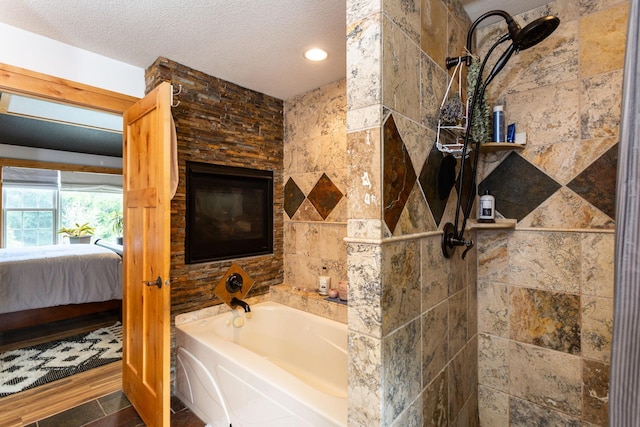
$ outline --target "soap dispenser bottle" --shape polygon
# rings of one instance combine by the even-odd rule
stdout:
[[[489,190],[486,190],[484,194],[480,197],[478,217],[478,222],[489,223],[495,223],[495,200],[494,196],[490,195]]]
[[[319,294],[324,296],[328,294],[328,290],[330,287],[330,277],[327,273],[327,269],[323,265],[322,269],[322,273],[323,274],[318,277],[318,292]]]

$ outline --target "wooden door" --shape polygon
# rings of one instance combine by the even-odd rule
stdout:
[[[169,289],[170,255],[170,169],[171,84],[164,82],[124,113],[123,187],[124,206],[123,308],[123,391],[148,427],[169,427],[170,412],[170,294]]]

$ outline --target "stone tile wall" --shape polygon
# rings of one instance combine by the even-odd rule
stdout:
[[[482,155],[479,190],[489,189],[496,198],[496,211],[506,217],[517,219],[519,227],[580,229],[584,228],[613,229],[615,214],[615,189],[618,134],[622,85],[622,76],[628,3],[624,1],[581,1],[559,0],[515,17],[522,26],[539,17],[553,14],[560,18],[560,26],[550,37],[539,44],[514,56],[487,89],[489,105],[504,104],[507,123],[515,123],[517,132],[526,132],[527,143],[523,151]],[[497,23],[476,32],[480,55],[506,30],[504,23]],[[491,56],[495,60],[501,55],[498,50]],[[488,70],[493,66],[489,60]]]
[[[324,266],[331,279],[331,286],[337,288],[338,281],[347,279],[346,268],[347,258],[345,238],[346,234],[347,198],[346,99],[346,80],[341,80],[284,101],[284,120],[285,124],[284,155],[285,209],[282,214],[284,218],[284,282],[299,289],[317,290],[317,279]]]
[[[171,203],[171,310],[172,316],[204,308],[221,302],[213,293],[214,287],[225,274],[234,261],[255,281],[250,296],[268,293],[271,285],[283,283],[283,220],[279,213],[283,211],[283,101],[243,88],[234,84],[205,74],[165,58],[158,58],[146,71],[147,89],[151,90],[161,81],[170,81],[175,85],[182,84],[182,91],[178,97],[179,105],[172,110],[177,132],[178,150],[179,183],[177,192]],[[187,265],[185,259],[186,183],[185,179],[186,161],[194,161],[269,170],[274,171],[274,254],[234,260]]]
[[[441,223],[452,218],[451,202],[455,205],[455,195],[448,201],[433,200],[426,195],[435,184],[428,179],[440,165],[441,155],[433,151],[439,107],[448,79],[444,63],[446,53],[461,51],[469,22],[460,3],[453,1],[427,0],[374,2],[350,0],[347,5],[347,151],[350,157],[348,194],[347,249],[349,285],[349,425],[407,426],[412,425],[477,425],[477,363],[476,272],[475,253],[464,260],[445,261],[440,250],[441,233],[437,231]]]
[[[613,323],[613,259],[614,235],[610,232],[529,230],[509,231],[478,231],[478,295],[479,401],[481,425],[492,426],[522,425],[539,426],[552,424],[607,426],[608,377]],[[527,417],[540,418],[540,423],[529,421],[523,424]]]
[[[616,163],[622,75],[628,2],[615,0],[572,1],[559,0],[515,17],[523,25],[540,16],[555,14],[561,19],[560,27],[544,42],[515,56],[488,89],[490,103],[504,104],[508,123],[515,122],[518,132],[527,132],[527,145],[521,152],[485,155],[482,167],[480,188],[489,188],[496,196],[496,210],[505,216],[518,219],[516,231],[478,231],[478,354],[480,422],[484,426],[607,426],[608,379],[613,321],[613,267]],[[505,30],[497,24],[478,31],[478,43],[482,47]]]

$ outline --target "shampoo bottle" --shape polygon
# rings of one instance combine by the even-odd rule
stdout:
[[[493,142],[505,142],[505,122],[504,115],[503,106],[499,105],[495,105],[493,109]]]
[[[480,197],[478,217],[479,222],[491,223],[495,222],[495,200],[494,196],[490,195],[488,190],[486,190],[484,195]]]
[[[327,271],[326,267],[322,267],[322,273],[323,274],[318,277],[318,290],[319,294],[324,296],[328,294],[328,290],[330,287],[330,276],[327,275]]]

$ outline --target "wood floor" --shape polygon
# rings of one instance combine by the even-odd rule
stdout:
[[[21,427],[111,393],[122,389],[121,362],[116,362],[28,390],[5,397],[0,399],[0,426],[7,427]]]

